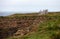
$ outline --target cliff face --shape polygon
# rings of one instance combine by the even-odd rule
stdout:
[[[5,37],[12,36],[24,35],[28,33],[33,31],[37,31],[37,30],[39,23],[43,21],[44,19],[45,21],[45,17],[41,16],[23,16],[19,17],[11,17],[13,18],[5,17],[0,17],[0,37],[1,39]]]

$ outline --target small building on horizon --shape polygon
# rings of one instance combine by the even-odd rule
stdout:
[[[48,10],[47,9],[45,10],[42,11],[42,10],[39,11],[39,15],[46,14],[48,14]]]

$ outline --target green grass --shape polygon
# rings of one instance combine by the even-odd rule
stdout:
[[[54,13],[54,15],[50,14],[51,15],[47,14],[49,15],[44,15],[46,16],[46,20],[42,23],[40,23],[39,27],[37,32],[29,33],[31,34],[20,37],[15,37],[17,38],[12,37],[6,38],[9,39],[60,39],[60,15],[59,14],[55,15]]]

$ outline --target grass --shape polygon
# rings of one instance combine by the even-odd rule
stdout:
[[[25,35],[21,37],[16,37],[16,38],[15,37],[10,37],[6,39],[60,39],[60,14],[55,13],[55,14],[52,14],[53,13],[44,16],[46,16],[46,20],[43,23],[40,23],[39,27],[37,32],[33,32],[27,35]],[[57,14],[57,15],[56,15]]]

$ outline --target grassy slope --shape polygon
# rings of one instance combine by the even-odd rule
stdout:
[[[46,20],[42,23],[40,23],[39,27],[37,32],[33,32],[29,34],[22,37],[18,37],[14,38],[15,37],[6,38],[9,39],[60,39],[59,37],[60,35],[59,31],[60,33],[60,13],[51,14],[53,13],[45,15],[47,20]]]

